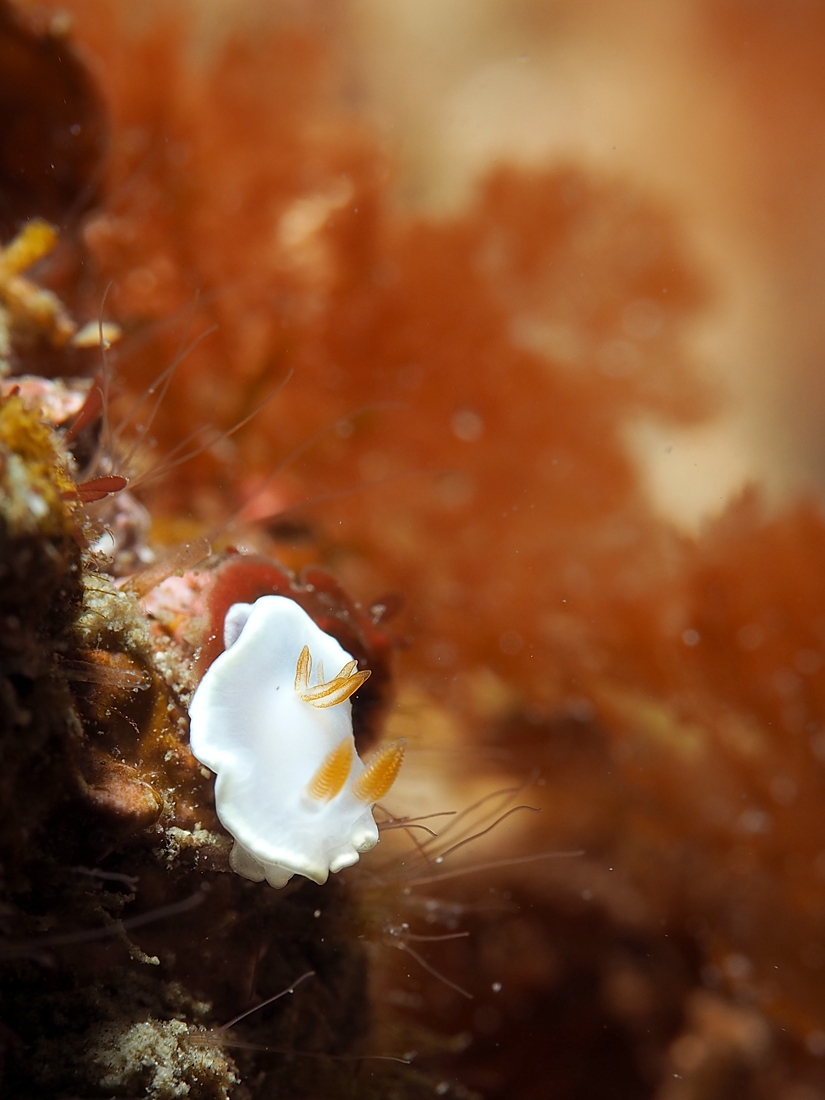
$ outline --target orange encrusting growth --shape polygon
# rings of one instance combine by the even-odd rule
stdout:
[[[16,238],[0,251],[0,271],[5,276],[19,275],[52,251],[57,242],[57,230],[42,219],[35,219],[24,226]]]
[[[350,738],[343,741],[328,754],[319,768],[307,789],[311,797],[323,801],[329,801],[340,793],[351,771],[354,752],[353,744]]]
[[[352,788],[355,797],[367,803],[377,802],[388,793],[396,779],[403,759],[406,747],[406,739],[399,739],[376,753]]]
[[[38,285],[23,274],[32,266],[52,251],[57,241],[57,229],[42,219],[35,219],[23,227],[14,239],[4,247],[0,243],[0,306],[8,315],[3,322],[23,327],[32,326],[46,334],[55,347],[63,347],[78,327],[68,314],[61,300],[53,292]]]

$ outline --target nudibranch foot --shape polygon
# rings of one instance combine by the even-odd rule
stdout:
[[[258,882],[266,880],[273,888],[281,888],[286,885],[294,873],[273,863],[267,866],[261,863],[236,841],[230,854],[230,865],[233,871],[245,878]]]
[[[215,795],[218,818],[235,840],[230,863],[237,874],[281,888],[296,873],[322,884],[329,875],[353,864],[379,839],[372,811],[375,803],[387,793],[398,773],[405,747],[400,741],[379,750],[365,768],[355,749],[350,698],[369,676],[333,637],[323,632],[297,603],[283,596],[263,596],[253,604],[233,604],[224,623],[226,648],[205,673],[190,705],[191,749],[198,760],[216,773]],[[324,680],[324,667],[341,669],[330,681]]]

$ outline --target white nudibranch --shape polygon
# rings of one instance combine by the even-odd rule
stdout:
[[[282,887],[297,873],[322,885],[329,875],[353,864],[379,841],[379,833],[371,810],[393,784],[405,750],[402,740],[384,747],[365,766],[355,751],[349,698],[368,677],[335,639],[323,632],[296,602],[281,596],[263,596],[253,604],[234,604],[223,624],[226,649],[208,668],[190,705],[190,742],[193,755],[216,774],[215,797],[218,817],[235,841],[230,860],[234,871],[257,882],[266,879],[273,887]],[[325,670],[335,670],[331,679],[325,680]]]

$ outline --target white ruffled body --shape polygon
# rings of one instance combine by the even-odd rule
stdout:
[[[323,884],[329,875],[353,864],[380,839],[371,807],[357,785],[366,768],[354,749],[350,699],[332,704],[308,702],[299,690],[296,672],[306,647],[322,681],[325,670],[333,675],[353,661],[335,639],[324,633],[294,601],[281,596],[264,596],[252,604],[234,604],[225,620],[226,649],[210,666],[196,691],[190,707],[190,746],[197,759],[216,773],[216,809],[221,822],[235,840],[231,861],[234,871],[257,882],[266,879],[273,887],[282,887],[296,873]],[[351,767],[341,789],[328,798],[313,792],[313,782],[324,762],[337,750],[348,754],[351,743]]]

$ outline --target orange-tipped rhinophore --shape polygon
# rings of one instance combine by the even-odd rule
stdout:
[[[358,663],[354,660],[347,663],[333,679],[323,682],[323,666],[319,661],[318,668],[318,678],[320,682],[314,687],[309,686],[312,669],[312,658],[308,647],[304,646],[298,658],[295,679],[295,689],[304,701],[320,709],[332,707],[348,699],[370,676],[370,670],[356,671]]]

